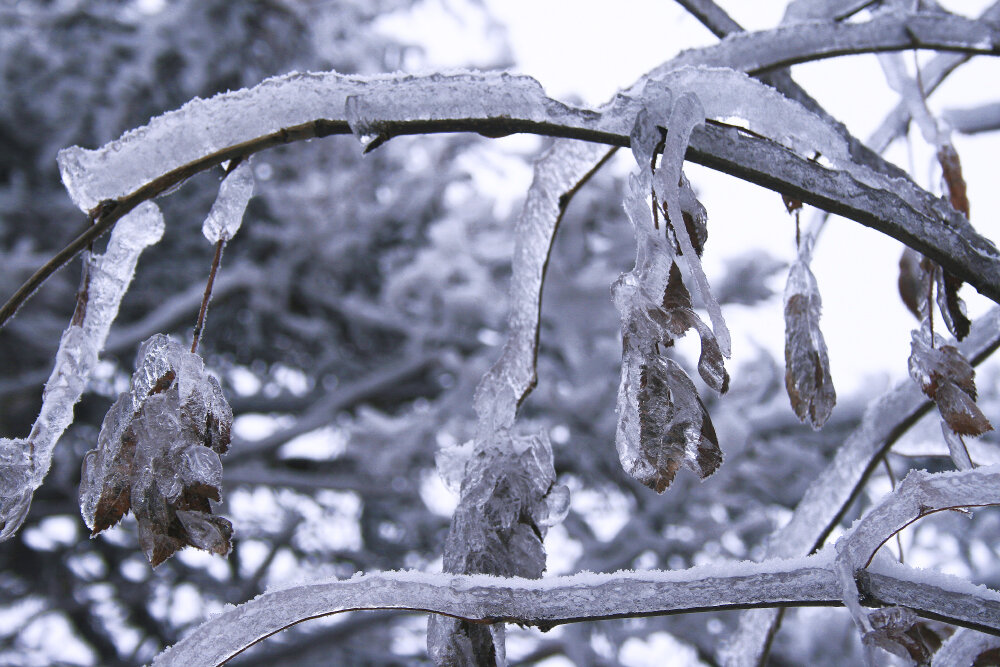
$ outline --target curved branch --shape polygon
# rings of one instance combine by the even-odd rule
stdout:
[[[116,221],[139,203],[159,195],[200,171],[277,145],[350,132],[344,109],[348,98],[380,91],[391,98],[394,85],[413,78],[389,77],[368,80],[329,74],[295,74],[267,80],[254,88],[191,102],[128,134],[99,151],[69,150],[60,156],[62,174],[77,204],[90,211],[92,225],[36,272],[0,309],[0,327],[49,276],[112,227]],[[848,54],[923,48],[974,54],[996,54],[1000,43],[1000,26],[952,16],[887,15],[865,23],[807,24],[733,36],[722,44],[684,53],[654,70],[634,87],[684,65],[723,65],[756,74],[798,63]],[[495,84],[505,76],[490,75],[492,80],[480,79],[474,97],[483,113],[460,118],[434,118],[380,128],[376,141],[401,134],[471,131],[494,137],[522,131],[624,146],[622,133],[614,136],[593,127],[555,120],[548,115],[570,115],[575,120],[594,118],[594,114],[548,100],[542,105],[543,117],[530,119],[489,108],[485,102],[500,100],[512,85]],[[525,81],[526,77],[506,77],[522,93],[536,85]],[[185,114],[202,114],[202,123],[185,123]],[[443,105],[455,104],[454,90],[440,98]],[[105,183],[82,182],[99,171]],[[1000,287],[989,298],[1000,299]]]
[[[948,509],[1000,505],[1000,465],[954,472],[930,473],[923,471],[912,471],[897,488],[856,522],[850,531],[837,541],[838,559],[843,559],[853,568],[868,567],[878,549],[897,532],[926,515]]]
[[[763,31],[734,34],[716,45],[685,51],[669,62],[653,70],[652,76],[685,65],[702,65],[732,67],[751,74],[758,74],[816,60],[855,54],[921,49],[958,52],[973,55],[995,55],[1000,53],[1000,25],[953,15],[892,13],[882,15],[862,23],[830,22],[797,23]]]
[[[546,629],[560,624],[583,621],[757,607],[839,605],[839,584],[826,553],[806,559],[704,566],[682,571],[655,571],[606,574],[589,573],[539,580],[469,575],[392,572],[362,576],[350,580],[313,583],[270,592],[210,619],[155,660],[154,667],[220,664],[259,641],[302,621],[347,611],[370,609],[404,609],[436,613],[476,623],[512,622]],[[880,567],[866,574],[862,589],[872,603],[906,604],[922,615],[946,619],[956,624],[1000,634],[1000,594],[944,575],[933,583],[922,583],[919,571],[900,567],[889,570]]]

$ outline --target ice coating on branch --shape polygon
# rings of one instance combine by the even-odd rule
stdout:
[[[928,473],[924,471],[911,471],[897,488],[852,525],[851,529],[836,542],[835,568],[840,579],[844,604],[851,612],[864,637],[876,628],[877,613],[866,610],[859,603],[857,573],[868,567],[880,547],[900,529],[929,514],[944,509],[996,505],[1000,504],[1000,465],[949,473]]]
[[[534,78],[501,72],[495,73],[442,75],[436,74],[425,77],[409,77],[400,79],[391,87],[370,87],[348,97],[345,104],[345,117],[356,137],[366,144],[378,137],[387,123],[407,123],[451,119],[514,118],[538,122],[565,122],[568,118],[570,124],[577,124],[580,118],[599,119],[598,114],[568,107],[548,98],[540,84]]]
[[[361,138],[378,133],[380,121],[420,121],[456,118],[518,118],[531,121],[556,120],[579,126],[593,126],[601,119],[599,114],[566,106],[547,98],[539,84],[533,78],[496,72],[468,72],[423,76],[393,75],[371,76],[345,76],[335,72],[313,73],[292,73],[268,79],[251,88],[221,94],[209,99],[195,98],[178,109],[150,120],[146,126],[132,130],[116,140],[94,151],[75,146],[60,151],[58,158],[62,179],[74,202],[86,212],[105,199],[117,199],[171,171],[235,145],[323,120],[325,133],[348,130],[348,124]]]
[[[609,153],[607,147],[587,142],[557,142],[535,163],[535,176],[516,224],[510,293],[510,312],[508,318],[508,336],[500,357],[483,378],[476,389],[474,400],[480,431],[488,433],[513,426],[518,405],[534,387],[536,380],[536,353],[542,291],[547,261],[563,205],[561,197],[586,177],[600,157]]]
[[[343,76],[333,72],[313,74],[294,72],[266,80],[252,88],[221,94],[209,99],[194,98],[178,109],[154,118],[145,126],[129,131],[118,139],[96,150],[72,147],[60,151],[58,158],[62,180],[74,201],[83,211],[89,211],[102,200],[122,197],[165,173],[230,146],[320,118],[343,119],[344,102],[349,95],[359,93],[366,85],[377,85],[400,77],[381,79],[369,83],[360,78]]]
[[[888,85],[900,95],[913,121],[918,125],[925,141],[929,144],[936,147],[948,142],[948,133],[942,129],[930,113],[927,107],[926,102],[917,82],[909,76],[904,63],[902,53],[879,53],[878,58]]]
[[[137,517],[140,546],[154,567],[187,544],[223,555],[229,552],[232,527],[226,519],[212,515],[210,500],[220,500],[222,477],[221,455],[228,449],[233,414],[216,379],[206,372],[201,358],[159,333],[142,344],[129,391],[121,393],[104,419],[96,448],[86,453],[82,470],[80,494],[81,513],[93,536],[118,522],[130,510]]]
[[[248,159],[244,160],[223,179],[217,196],[209,213],[203,223],[202,230],[208,242],[215,243],[232,239],[240,228],[246,208],[254,189],[254,176]]]
[[[6,539],[15,533],[25,518],[33,492],[40,486],[49,470],[54,449],[60,437],[72,422],[74,406],[81,396],[103,346],[122,299],[132,279],[138,258],[144,248],[158,241],[162,235],[164,227],[161,213],[155,204],[147,201],[117,222],[103,255],[89,257],[85,268],[87,299],[82,321],[67,328],[61,338],[53,369],[44,390],[40,412],[27,438],[0,441],[0,540]]]
[[[793,408],[800,421],[807,422],[815,429],[821,428],[830,417],[836,402],[836,394],[832,382],[826,344],[819,326],[821,311],[821,299],[815,278],[806,262],[800,258],[790,269],[784,297],[785,337],[786,389]]]
[[[871,0],[794,0],[787,5],[782,21],[782,25],[810,21],[831,20],[849,16],[853,13],[871,4]]]
[[[847,143],[834,126],[776,90],[745,74],[730,68],[698,66],[683,66],[646,83],[642,93],[644,97],[657,94],[657,89],[668,88],[678,95],[689,92],[696,96],[704,112],[704,117],[724,121],[734,117],[743,120],[751,131],[778,142],[800,154],[811,158],[817,152],[832,160],[849,163],[850,159]]]
[[[979,632],[966,628],[959,628],[941,647],[933,656],[932,667],[961,667],[974,664],[983,653],[1000,650],[1000,637]]]

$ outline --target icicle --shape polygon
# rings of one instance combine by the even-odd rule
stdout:
[[[23,440],[0,440],[0,464],[4,469],[0,477],[9,481],[0,492],[0,541],[13,535],[23,522],[34,490],[40,486],[50,467],[54,449],[59,439],[72,422],[74,406],[81,396],[106,340],[110,326],[117,314],[120,302],[132,279],[138,258],[144,248],[158,241],[164,230],[163,218],[157,206],[151,202],[145,202],[119,221],[113,231],[104,254],[90,259],[86,309],[82,323],[68,327],[62,335],[53,370],[43,392],[42,407],[28,437]],[[25,456],[12,454],[17,449],[27,450],[31,466],[30,476],[25,474]]]
[[[202,229],[204,236],[212,243],[231,240],[240,228],[246,208],[254,189],[254,176],[248,159],[244,160],[222,180],[217,197],[208,215],[204,221]]]

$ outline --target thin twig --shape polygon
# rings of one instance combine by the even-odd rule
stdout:
[[[211,298],[215,277],[221,262],[221,259],[226,242],[226,238],[220,238],[216,245],[213,259],[204,294],[194,330],[191,352],[196,353],[203,330],[208,307]]]

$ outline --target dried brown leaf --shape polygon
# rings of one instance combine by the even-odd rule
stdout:
[[[785,294],[785,339],[786,389],[793,409],[800,420],[809,423],[815,429],[821,428],[831,415],[836,402],[836,394],[830,373],[827,349],[819,324],[821,309],[821,300],[814,276],[805,262],[800,260],[791,267]]]
[[[898,291],[902,300],[908,309],[918,320],[922,319],[927,297],[927,276],[922,267],[923,256],[911,248],[905,247],[899,261]]]
[[[963,340],[968,333],[971,323],[966,314],[964,303],[958,296],[958,292],[963,283],[960,279],[939,268],[935,275],[938,286],[938,304],[949,330],[959,340]],[[966,184],[963,177],[960,159],[952,144],[946,143],[939,148],[937,156],[942,169],[942,174],[949,201],[953,207],[968,219],[970,215],[970,210]]]
[[[932,657],[941,646],[946,636],[942,636],[930,622],[919,619],[913,611],[904,607],[888,607],[875,610],[867,614],[873,628],[864,634],[863,640],[865,644],[877,646],[904,659],[910,660],[917,665],[930,665]]]
[[[164,336],[154,336],[140,347],[140,360],[128,391],[121,394],[104,419],[97,448],[85,454],[80,493],[82,513],[94,535],[117,523],[129,510],[137,517],[139,545],[154,568],[181,548],[189,545],[225,556],[230,550],[232,527],[227,519],[213,515],[210,500],[220,500],[222,469],[219,457],[229,447],[232,413],[216,380],[206,373],[200,358]]]
[[[802,209],[803,203],[801,200],[796,199],[782,193],[782,200],[788,213],[791,214],[798,210]]]
[[[680,338],[691,329],[696,329],[701,339],[701,351],[698,364],[699,373],[708,386],[722,394],[728,391],[729,377],[724,365],[724,358],[717,340],[713,332],[700,318],[694,310],[690,294],[683,282],[680,271],[676,263],[671,263],[668,280],[661,303],[662,308],[648,309],[647,316],[662,328],[659,339],[665,348],[671,346],[674,340]]]
[[[957,152],[952,144],[946,143],[939,148],[937,155],[939,163],[942,168],[942,174],[945,184],[949,201],[954,209],[962,213],[968,220],[970,211],[966,184],[963,177],[961,163]]]
[[[911,376],[919,385],[924,393],[936,403],[943,419],[952,430],[959,435],[978,436],[994,428],[976,404],[975,371],[969,362],[956,347],[948,345],[932,346],[929,332],[915,331],[912,338],[909,366]]]
[[[637,397],[639,424],[639,446],[641,458],[630,472],[637,480],[661,494],[670,484],[681,465],[692,470],[702,478],[711,475],[721,465],[722,455],[711,419],[693,384],[684,371],[671,359],[657,357],[640,367]]]

